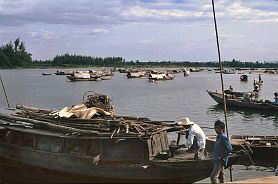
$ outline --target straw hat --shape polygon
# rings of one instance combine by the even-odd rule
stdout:
[[[195,123],[191,121],[190,122],[189,118],[185,117],[187,118],[183,118],[176,124],[181,125],[192,125]]]

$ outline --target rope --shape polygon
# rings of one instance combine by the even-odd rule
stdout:
[[[223,69],[221,60],[221,56],[219,43],[218,34],[217,26],[216,17],[215,13],[214,0],[212,0],[213,15],[214,19],[214,23],[216,38],[217,45],[218,57],[220,69],[221,84],[222,90],[223,100],[224,110],[225,122],[227,138],[229,139],[228,123],[227,120],[227,111],[226,100],[224,90],[223,72]],[[230,179],[231,183],[233,181],[232,176],[232,167],[230,167]]]

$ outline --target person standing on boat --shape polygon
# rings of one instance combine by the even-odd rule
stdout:
[[[278,105],[278,93],[276,91],[274,94],[274,104]]]
[[[261,74],[259,74],[258,79],[259,79],[259,83],[261,83]]]
[[[213,184],[218,182],[219,179],[220,183],[224,183],[224,178],[225,180],[224,173],[224,167],[227,166],[228,160],[228,156],[230,152],[231,154],[232,148],[232,147],[229,141],[229,140],[224,133],[225,133],[225,125],[223,121],[217,120],[215,123],[214,127],[215,131],[217,134],[216,142],[215,143],[212,161],[214,165],[213,171],[212,172],[210,176],[211,181]]]
[[[203,131],[198,125],[191,121],[186,117],[187,118],[183,118],[176,124],[184,126],[187,129],[185,137],[186,137],[186,144],[189,148],[189,151],[193,151],[195,152],[194,159],[199,160],[203,159],[205,156],[205,148],[206,142],[205,135]]]

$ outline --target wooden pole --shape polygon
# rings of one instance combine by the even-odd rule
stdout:
[[[216,17],[215,13],[214,0],[212,0],[213,15],[214,19],[214,23],[216,38],[218,54],[218,57],[220,69],[221,85],[222,90],[224,110],[225,122],[227,138],[229,139],[228,123],[227,120],[227,112],[226,99],[224,91],[224,88],[223,73],[222,74],[223,69],[221,60],[221,56],[219,42],[217,26]],[[232,167],[230,167],[230,179],[231,183],[233,181],[232,176]]]
[[[3,81],[1,76],[0,74],[0,78],[2,86],[5,96],[8,107],[9,109],[10,107],[10,106],[6,92]]]

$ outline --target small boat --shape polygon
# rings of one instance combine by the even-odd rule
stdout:
[[[224,69],[223,74],[235,74],[237,72],[233,69],[228,69],[230,70],[225,70]]]
[[[242,97],[237,97],[234,95],[232,95],[226,94],[226,102],[227,106],[230,106],[244,108],[257,109],[262,110],[266,110],[270,111],[274,113],[277,113],[278,108],[278,104],[276,104],[268,100],[262,101],[264,100],[254,100],[252,97],[251,99],[252,93],[248,94],[247,94]],[[207,90],[208,93],[217,103],[222,104],[223,104],[223,98],[222,93],[220,93],[209,91]]]
[[[50,73],[42,73],[43,76],[49,75],[53,75]]]
[[[258,79],[254,79],[254,83],[253,83],[255,87],[255,85],[259,85],[259,86],[263,84],[263,83],[262,79],[260,82]]]
[[[242,81],[247,82],[248,80],[248,76],[246,75],[241,75],[240,77],[240,81]]]
[[[144,76],[145,76],[146,72],[144,71],[132,72],[128,71],[130,72],[127,72],[126,76],[128,79],[135,78],[140,78]]]
[[[85,71],[87,72],[82,71],[79,71],[75,72],[72,74],[66,77],[71,81],[99,81],[101,80],[100,76],[88,73],[90,72],[88,71],[89,72]]]
[[[190,70],[188,71],[193,72],[200,72],[204,69],[198,68],[190,68]]]
[[[66,77],[71,81],[98,81],[103,80],[101,78],[97,77],[83,78],[78,78],[71,75]]]
[[[147,118],[120,116],[106,116],[89,119],[85,119],[58,117],[53,117],[53,110],[48,110],[28,107],[20,105],[16,110],[0,110],[0,158],[20,164],[24,167],[32,167],[33,176],[38,169],[45,169],[48,171],[62,173],[71,178],[75,176],[80,176],[79,179],[89,178],[89,181],[99,181],[106,182],[112,181],[129,182],[181,182],[192,183],[209,177],[213,167],[210,157],[203,160],[193,160],[193,155],[187,152],[177,152],[170,155],[167,132],[174,128],[169,126],[161,121],[152,121]],[[231,155],[229,160],[232,165],[240,156],[237,155]],[[35,183],[46,182],[39,178]],[[79,180],[74,180],[75,184]]]
[[[73,72],[67,71],[61,71],[57,70],[55,74],[56,75],[69,75],[73,74]]]
[[[190,72],[191,71],[185,70],[184,73],[184,77],[189,76]]]
[[[270,161],[274,163],[272,164],[277,164],[278,162],[278,136],[251,136],[243,135],[245,136],[237,135],[232,135],[230,138],[231,143],[235,151],[240,150],[243,148],[249,150],[250,154],[250,155],[254,160],[255,161]],[[216,138],[216,136],[208,136],[206,140],[206,147],[208,151],[213,151],[214,146]]]
[[[148,78],[150,82],[158,81],[169,80],[173,80],[174,78],[174,76],[170,74],[166,73],[168,74],[149,74],[149,77]]]
[[[111,80],[113,78],[109,76],[101,76],[100,79],[103,80]]]

